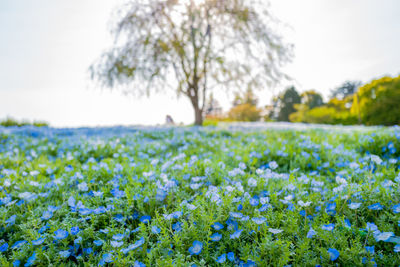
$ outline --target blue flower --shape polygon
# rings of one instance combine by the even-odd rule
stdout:
[[[260,212],[263,212],[268,210],[271,206],[270,204],[266,203],[267,204],[263,204],[259,209]]]
[[[147,266],[143,263],[138,261],[136,261],[135,260],[134,265],[133,267],[145,267]]]
[[[250,205],[253,206],[258,206],[259,204],[259,199],[254,197],[250,199]]]
[[[88,191],[88,186],[86,182],[81,182],[83,183],[78,184],[78,186],[77,186],[79,190],[84,192]]]
[[[366,246],[365,248],[368,253],[374,254],[375,253],[374,246]]]
[[[27,267],[32,266],[34,263],[36,259],[36,254],[37,253],[33,252],[32,256],[27,259],[27,261],[24,266]]]
[[[153,234],[154,233],[155,234],[159,234],[161,231],[161,229],[156,226],[152,226],[151,230]]]
[[[143,216],[139,219],[142,223],[149,223],[151,219],[151,216],[145,215]]]
[[[117,214],[112,218],[118,222],[122,223],[124,220],[125,219],[123,215],[121,214]]]
[[[199,241],[195,240],[192,245],[189,249],[190,250],[188,250],[191,255],[199,255],[201,253],[203,245],[203,243]]]
[[[243,216],[243,214],[239,212],[230,212],[230,216],[234,218],[242,218]]]
[[[63,258],[68,258],[71,254],[71,252],[67,250],[62,250],[64,251],[59,251],[59,255]]]
[[[92,191],[93,195],[96,197],[102,197],[104,193],[100,191]]]
[[[117,198],[121,198],[125,196],[125,192],[118,189],[119,188],[115,188],[110,191],[113,195],[113,196]]]
[[[114,234],[112,238],[115,240],[120,241],[124,238],[124,234],[115,234],[115,236]]]
[[[32,241],[32,244],[36,246],[39,245],[41,245],[45,240],[45,238],[41,237],[43,238],[39,238],[37,239]]]
[[[233,262],[235,259],[235,257],[234,252],[228,252],[227,257],[229,261]]]
[[[230,239],[235,239],[239,238],[243,230],[238,230],[236,231],[230,235]]]
[[[72,227],[70,230],[71,234],[74,235],[78,234],[80,230],[79,227],[75,226],[76,227]]]
[[[46,226],[42,226],[38,231],[39,234],[42,234],[50,228],[48,225],[44,225]]]
[[[89,255],[93,252],[93,250],[90,246],[89,248],[83,248],[83,253]]]
[[[117,248],[122,246],[124,242],[122,241],[112,241],[110,242],[112,247]]]
[[[54,212],[58,210],[59,208],[60,210],[60,207],[49,205],[47,209],[48,209],[48,211]]]
[[[79,211],[80,214],[86,216],[86,215],[90,215],[93,211],[92,209],[86,208],[80,208]]]
[[[222,236],[223,235],[219,233],[216,233],[212,234],[210,238],[211,238],[212,241],[216,242],[221,240]]]
[[[378,227],[373,223],[367,222],[367,228],[366,226],[367,231],[369,231],[373,232],[378,230]]]
[[[15,221],[17,217],[16,215],[11,215],[13,216],[9,216],[11,217],[4,222],[7,223],[7,227],[11,226],[15,224]]]
[[[76,201],[74,197],[72,195],[68,200],[67,204],[68,202],[68,204],[71,208],[76,206]]]
[[[329,248],[328,250],[329,256],[330,254],[330,259],[331,261],[335,261],[339,256],[340,254],[338,250],[337,252],[337,250],[333,248]]]
[[[382,241],[387,242],[390,238],[394,236],[394,233],[392,232],[382,232],[380,233],[379,233],[374,236],[377,242],[380,241]]]
[[[74,244],[80,244],[82,240],[82,238],[83,237],[79,236],[74,240]]]
[[[224,227],[224,225],[218,222],[214,223],[212,226],[215,230],[219,231],[217,230],[222,230]]]
[[[325,210],[327,214],[332,215],[330,216],[334,216],[336,213],[336,203],[334,202],[332,203],[328,203]]]
[[[104,253],[106,254],[103,254],[102,260],[106,263],[112,263],[113,261],[112,256],[113,258],[112,254],[108,253]]]
[[[68,231],[61,229],[59,229],[54,232],[55,236],[53,237],[57,240],[62,240],[68,237],[69,233],[68,235]]]
[[[182,223],[180,222],[178,222],[172,225],[172,229],[177,232],[180,232],[182,229]]]
[[[95,240],[93,241],[94,245],[99,246],[100,246],[104,243],[103,242],[102,240]]]
[[[252,218],[252,221],[257,224],[260,225],[266,222],[267,220],[266,218],[262,217],[254,217],[256,218]]]
[[[218,257],[216,261],[219,263],[224,263],[226,260],[226,254],[222,254],[222,255]]]
[[[328,224],[321,226],[321,229],[329,231],[333,231],[335,226],[332,222],[331,224]]]
[[[394,252],[398,253],[399,251],[400,253],[400,244],[396,244],[394,247]]]
[[[19,267],[21,263],[20,260],[15,260],[13,263],[13,267]]]
[[[396,214],[400,213],[400,204],[398,204],[393,206],[392,205],[392,209],[395,214]]]
[[[20,240],[20,241],[15,242],[11,248],[13,249],[17,249],[22,247],[23,245],[27,243],[28,242],[24,240]]]
[[[315,235],[316,235],[315,229],[314,231],[310,226],[310,229],[307,234],[307,238],[311,238],[310,239]]]
[[[132,250],[137,248],[143,245],[145,241],[144,237],[142,237],[132,245],[130,246]]]
[[[257,266],[255,262],[249,259],[248,259],[245,265],[247,267],[256,267]]]
[[[345,219],[344,220],[345,227],[350,228],[351,228],[351,224],[349,220],[347,218]]]
[[[373,210],[382,210],[383,208],[383,207],[380,203],[377,203],[373,204],[369,206],[368,205],[368,209]]]
[[[8,243],[3,243],[0,247],[0,252],[4,252],[7,251],[8,247],[9,247]]]

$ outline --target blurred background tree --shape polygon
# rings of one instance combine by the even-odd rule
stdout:
[[[331,91],[331,98],[336,98],[340,100],[342,100],[349,96],[351,96],[355,94],[360,86],[361,86],[361,82],[359,81],[345,81],[345,82]]]
[[[299,94],[294,86],[290,87],[288,87],[285,91],[278,96],[279,97],[274,98],[274,104],[273,102],[274,112],[273,117],[277,119],[275,120],[282,121],[289,121],[289,115],[294,112],[296,111],[295,108],[295,104],[300,104],[301,102],[301,98]]]
[[[351,109],[352,115],[359,117],[362,123],[368,125],[400,125],[400,76],[394,78],[390,77],[385,77],[371,81],[371,82],[359,88],[358,92],[354,97],[354,101]]]
[[[136,1],[132,0],[123,5],[117,14],[115,26],[112,32],[115,38],[115,46],[107,51],[90,68],[92,77],[103,86],[112,88],[118,85],[127,92],[131,92],[148,95],[152,92],[158,92],[166,88],[172,88],[177,94],[186,96],[190,101],[194,109],[196,125],[202,125],[207,96],[215,89],[237,90],[244,87],[264,88],[288,77],[280,71],[282,64],[290,61],[292,50],[273,29],[277,21],[271,14],[268,2],[264,0],[152,0]]]
[[[308,109],[312,109],[316,107],[322,106],[324,104],[323,101],[321,94],[320,94],[314,90],[309,90],[304,92],[300,95],[301,97],[301,103],[307,106]]]
[[[292,122],[308,122],[308,112],[312,109],[323,105],[323,99],[321,95],[314,90],[310,90],[303,92],[300,96],[301,100],[301,104],[294,104],[294,106],[295,112],[290,113],[289,116],[289,120]]]
[[[236,94],[231,108],[228,113],[228,119],[235,121],[259,121],[261,117],[261,109],[257,108],[258,99],[251,88],[249,87],[243,95],[242,97],[238,94]]]

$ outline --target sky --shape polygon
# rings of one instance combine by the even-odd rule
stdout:
[[[152,125],[165,123],[165,115],[170,114],[176,122],[190,123],[195,119],[189,100],[183,97],[179,98],[172,92],[165,94],[139,98],[106,89],[97,88],[89,78],[88,68],[100,55],[104,51],[112,45],[112,38],[108,31],[111,12],[119,1],[111,0],[73,0],[65,1],[43,0],[0,0],[0,119],[9,116],[18,119],[41,120],[49,122],[52,126],[61,127],[128,125]],[[339,85],[346,80],[358,80],[365,82],[387,75],[394,76],[400,74],[400,0],[271,0],[272,13],[287,25],[283,33],[286,39],[295,45],[295,58],[283,70],[294,79],[290,83],[295,85],[300,92],[309,89],[320,91],[326,99],[331,89]],[[275,88],[267,88],[259,92],[260,105],[269,104],[272,95],[283,89],[285,84]],[[216,96],[226,111],[233,97],[224,94]]]

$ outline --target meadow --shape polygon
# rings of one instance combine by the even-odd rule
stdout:
[[[312,129],[306,127],[289,129],[252,128],[238,125],[232,128],[196,127],[160,128],[132,127],[61,129],[43,127],[0,127],[0,266],[241,266],[392,266],[400,264],[400,127],[352,128],[343,127]]]

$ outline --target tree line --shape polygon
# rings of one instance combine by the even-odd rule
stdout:
[[[227,113],[223,113],[221,108],[216,100],[211,97],[208,103],[206,117],[210,121],[218,121],[222,120],[229,121],[277,121],[310,123],[351,125],[355,124],[374,125],[400,125],[400,76],[394,78],[386,76],[379,79],[376,79],[364,85],[359,81],[347,81],[330,91],[329,101],[324,102],[322,95],[315,90],[309,90],[299,93],[294,86],[288,87],[281,93],[273,97],[271,105],[263,107],[257,107],[258,99],[250,88],[242,95],[236,94],[231,108]]]

